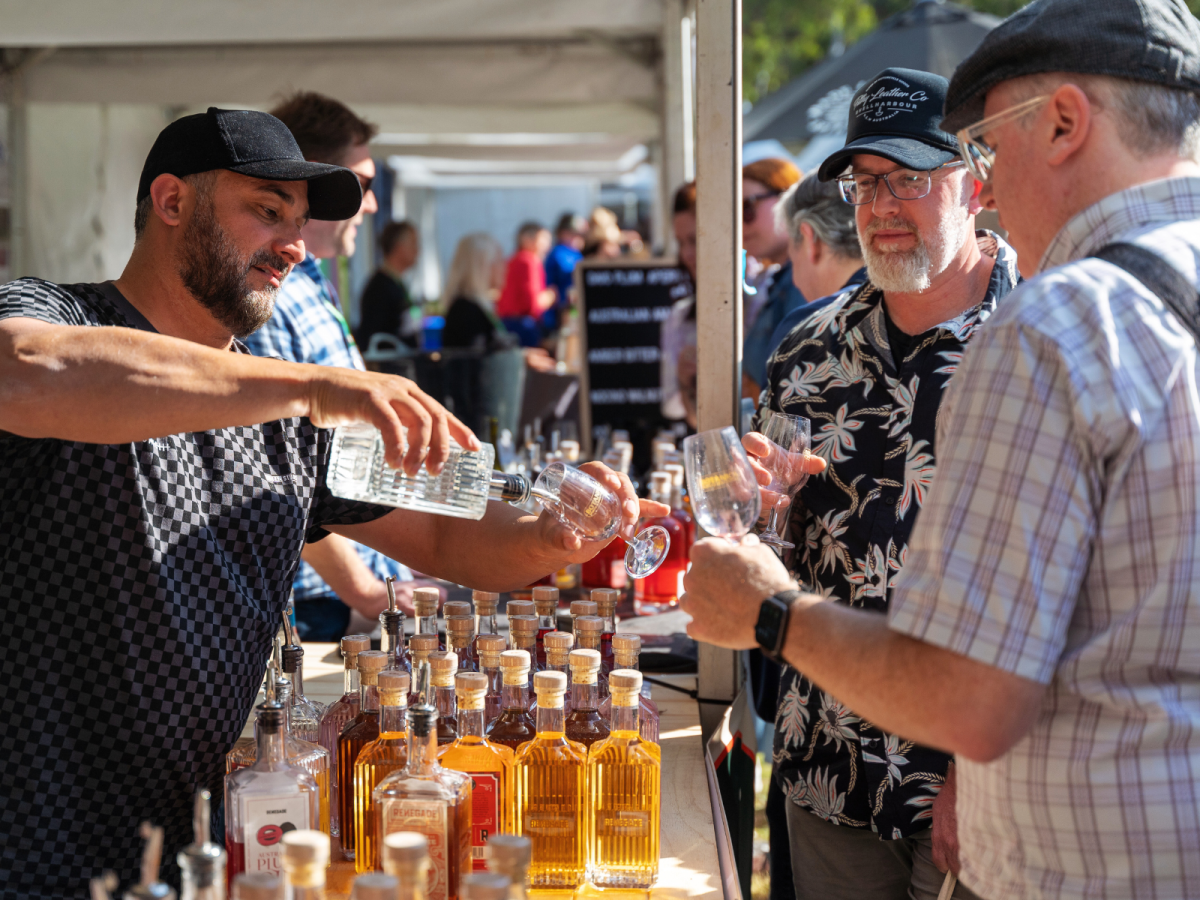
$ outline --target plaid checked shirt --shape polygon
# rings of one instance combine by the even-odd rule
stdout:
[[[972,342],[947,395],[938,442],[938,474],[914,534],[889,610],[892,629],[1049,686],[1033,731],[992,764],[959,759],[957,812],[964,884],[986,898],[1175,898],[1200,896],[1200,452],[1200,405],[1196,343],[1153,294],[1118,267],[1086,257],[1111,241],[1131,241],[1152,250],[1196,283],[1200,246],[1200,178],[1176,178],[1149,183],[1107,197],[1070,221],[1049,246],[1037,277],[1010,295]]]
[[[272,318],[261,328],[244,341],[254,355],[275,357],[294,362],[344,367],[365,371],[365,364],[352,336],[348,330],[332,285],[322,272],[315,257],[309,254],[285,279],[278,293]],[[307,562],[301,561],[293,586],[295,601],[300,602],[334,596],[333,590]],[[406,567],[361,544],[355,544],[356,550],[366,566],[381,580],[392,574],[400,581],[412,580],[412,574]]]

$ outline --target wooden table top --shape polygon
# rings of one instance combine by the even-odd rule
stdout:
[[[587,885],[574,893],[577,898],[620,900],[626,896],[643,900],[672,900],[676,898],[722,898],[717,842],[706,774],[697,702],[685,694],[654,685],[653,698],[660,711],[660,741],[662,752],[661,858],[658,884],[650,892],[598,890]],[[309,699],[327,704],[337,701],[343,691],[343,664],[336,644],[306,643],[304,665],[304,690]],[[354,874],[352,863],[335,863],[330,870],[327,895],[332,900],[347,897]],[[696,687],[695,675],[654,675],[658,679],[689,690]],[[532,892],[535,897],[544,893],[562,897],[566,892]]]

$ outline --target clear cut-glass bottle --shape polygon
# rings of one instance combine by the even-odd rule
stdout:
[[[659,870],[661,798],[661,752],[658,744],[642,740],[639,733],[639,701],[642,676],[636,671],[617,669],[609,676],[613,705],[612,731],[608,738],[593,745],[589,750],[588,779],[590,788],[589,841],[591,852],[588,878],[596,887],[646,890],[653,886]]]
[[[243,871],[281,873],[283,862],[282,838],[285,824],[297,829],[310,829],[320,821],[320,790],[316,780],[310,773],[288,762],[285,750],[286,709],[274,696],[275,673],[272,664],[267,699],[259,708],[257,724],[257,755],[253,766],[236,770],[225,778],[225,796],[226,849],[228,856],[227,876],[230,880]]]
[[[375,740],[380,736],[378,678],[390,658],[383,651],[367,651],[359,652],[358,659],[360,682],[360,708],[355,718],[346,724],[338,738],[338,752],[337,759],[339,784],[345,786],[340,796],[341,841],[344,857],[354,860],[357,843],[354,813],[354,767],[361,749]]]
[[[355,869],[361,873],[380,869],[382,862],[379,838],[375,831],[376,823],[373,806],[373,792],[378,783],[408,763],[406,722],[410,677],[408,673],[398,669],[386,669],[378,674],[378,688],[380,703],[379,738],[363,747],[354,766]]]
[[[532,848],[529,882],[532,889],[574,890],[583,882],[587,865],[587,751],[584,746],[567,738],[564,732],[563,697],[567,680],[561,672],[539,672],[533,677],[538,700],[536,737],[518,750],[513,769],[514,797],[512,821],[514,832],[531,838]]]
[[[599,711],[600,701],[597,681],[601,662],[599,651],[583,649],[570,651],[569,657],[573,700],[570,712],[566,715],[565,732],[568,739],[576,741],[588,747],[608,736],[609,728]]]
[[[484,706],[488,685],[486,676],[481,673],[458,672],[455,686],[458,705],[458,736],[454,743],[439,750],[439,761],[443,767],[466,774],[471,778],[471,858],[473,871],[486,871],[485,848],[489,838],[507,828],[506,818],[509,810],[510,778],[514,754],[510,748],[493,743],[484,736]]]
[[[502,677],[500,667],[500,657],[506,648],[506,640],[502,635],[491,633],[481,633],[475,638],[480,664],[480,672],[488,678],[489,687],[485,702],[485,728],[489,728],[501,712]]]
[[[360,684],[357,663],[358,652],[370,649],[370,637],[364,634],[351,634],[343,637],[339,643],[344,660],[344,695],[328,707],[322,716],[319,725],[319,743],[330,755],[330,831],[333,836],[340,835],[340,786],[337,780],[337,741],[344,726],[358,714],[360,699]]]
[[[508,747],[515,751],[522,745],[536,736],[536,723],[529,710],[528,687],[530,668],[530,653],[524,650],[508,650],[501,653],[500,661],[503,683],[500,714],[487,731],[488,738],[494,743]]]
[[[650,694],[650,684],[643,679],[639,696],[639,723],[640,735],[644,741],[659,743],[659,711]],[[641,645],[641,638],[638,634],[618,633],[613,639],[614,659],[615,668],[638,671]],[[611,724],[612,712],[612,701],[610,696],[603,700],[600,709],[602,717]]]
[[[470,777],[441,767],[437,760],[436,734],[437,712],[433,706],[420,705],[409,711],[409,759],[405,768],[393,773],[377,785],[373,799],[376,810],[378,833],[385,836],[385,866],[387,858],[387,836],[397,832],[415,832],[424,836],[427,842],[430,865],[426,890],[429,900],[447,900],[458,895],[460,877],[470,870]]]

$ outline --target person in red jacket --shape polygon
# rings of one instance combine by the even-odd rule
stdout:
[[[518,336],[523,346],[538,346],[542,336],[536,322],[555,302],[555,291],[547,288],[543,263],[551,245],[550,232],[539,223],[530,221],[523,224],[517,232],[517,250],[508,262],[504,285],[496,305],[496,311],[507,329]]]

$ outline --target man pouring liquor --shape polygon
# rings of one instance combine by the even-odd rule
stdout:
[[[58,285],[27,277],[0,288],[0,608],[0,716],[6,731],[0,758],[0,884],[6,897],[77,897],[86,879],[106,868],[132,879],[138,822],[152,818],[166,827],[165,859],[190,840],[192,796],[200,786],[219,794],[224,756],[246,720],[303,546],[336,532],[429,573],[491,591],[525,585],[571,562],[590,558],[602,544],[584,544],[549,515],[534,517],[495,503],[481,521],[443,518],[338,499],[325,486],[333,425],[367,421],[383,433],[389,463],[412,474],[423,464],[440,472],[452,438],[471,450],[480,446],[469,430],[408,380],[359,371],[252,357],[238,341],[268,319],[279,284],[305,256],[303,228],[308,219],[348,220],[362,203],[359,179],[346,168],[306,161],[284,124],[265,113],[211,109],[164,128],[146,160],[137,195],[135,248],[119,280],[100,284]],[[638,501],[628,480],[594,463],[589,471],[620,496],[626,537],[641,514],[666,514],[665,506]]]

